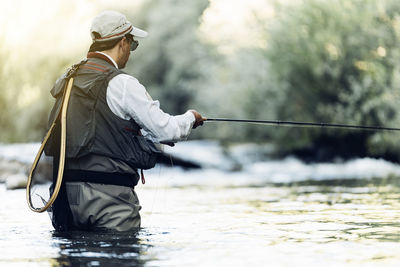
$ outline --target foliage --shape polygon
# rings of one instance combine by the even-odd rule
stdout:
[[[255,46],[235,45],[231,52],[221,51],[218,43],[211,43],[199,30],[204,11],[210,4],[208,0],[191,1],[177,0],[149,0],[133,12],[129,10],[121,10],[134,24],[147,30],[150,34],[147,38],[139,40],[140,46],[132,55],[125,71],[137,77],[155,99],[160,100],[161,106],[167,113],[180,114],[192,107],[208,117],[220,117],[341,123],[395,127],[400,125],[400,116],[398,107],[400,80],[400,2],[393,0],[323,0],[277,1],[284,4],[275,4],[274,18],[255,17],[253,22],[258,21],[266,46],[256,46],[261,40],[254,40]],[[52,100],[48,93],[53,83],[66,67],[80,59],[74,58],[78,50],[54,60],[55,55],[48,54],[44,57],[18,56],[20,51],[7,51],[0,46],[1,63],[0,68],[0,122],[1,126],[0,141],[37,141],[41,139]],[[337,155],[344,157],[361,156],[381,156],[400,161],[400,135],[391,132],[385,133],[359,131],[268,127],[210,122],[194,131],[194,138],[210,138],[230,142],[268,142],[277,144],[277,153],[283,155],[294,152],[311,159],[328,160]]]
[[[38,141],[42,139],[47,128],[47,119],[53,100],[49,93],[53,83],[68,65],[72,64],[73,60],[66,58],[58,57],[58,60],[53,60],[54,56],[44,59],[31,59],[25,56],[20,58],[13,63],[10,59],[16,51],[3,54],[5,63],[0,71],[0,75],[2,82],[0,86],[0,123],[1,127],[0,136],[0,141],[17,142]],[[25,64],[19,64],[18,62],[23,62],[24,58]]]
[[[140,45],[137,51],[133,54],[126,71],[135,75],[145,86],[153,97],[160,100],[163,109],[167,112],[174,114],[179,114],[185,112],[188,108],[192,106],[199,84],[203,79],[203,63],[202,59],[205,58],[208,52],[207,46],[201,43],[197,34],[197,29],[199,25],[199,18],[208,4],[207,0],[194,1],[174,0],[155,0],[147,2],[142,8],[141,12],[133,15],[135,19],[134,23],[140,25],[150,33],[146,39],[138,40],[144,45]]]
[[[307,0],[302,4],[279,10],[276,22],[271,28],[269,35],[269,46],[265,53],[265,57],[269,62],[277,80],[277,88],[284,92],[285,96],[277,111],[278,118],[303,121],[332,122],[353,124],[385,126],[395,126],[399,121],[397,102],[399,83],[400,53],[398,41],[400,17],[400,5],[395,1],[359,1],[337,0],[328,2],[321,0]],[[383,139],[375,132],[364,132],[311,130],[306,132],[301,129],[283,129],[277,140],[285,150],[304,149],[311,146],[313,150],[334,149],[338,152],[338,143],[349,142],[342,148],[349,151],[352,144],[357,143],[356,153],[364,155],[378,152],[377,147],[384,145]]]
[[[0,123],[1,127],[0,134],[0,140],[5,140],[9,139],[10,133],[14,132],[13,131],[13,127],[12,120],[10,117],[8,112],[13,108],[9,103],[9,95],[8,91],[9,83],[9,79],[7,79],[9,72],[9,66],[6,64],[0,64],[0,80],[2,81],[0,84]],[[4,58],[6,56],[7,52],[4,47],[0,45],[0,58]]]

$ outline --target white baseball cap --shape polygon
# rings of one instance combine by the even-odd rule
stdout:
[[[113,40],[124,36],[129,33],[136,37],[144,38],[149,34],[145,31],[135,27],[127,20],[125,15],[115,11],[104,11],[98,15],[93,19],[92,24],[90,29],[91,35],[93,42],[99,42]]]

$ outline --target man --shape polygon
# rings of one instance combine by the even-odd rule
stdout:
[[[91,27],[91,36],[93,41],[86,60],[81,62],[75,74],[67,114],[67,140],[66,161],[64,175],[64,206],[59,204],[63,198],[62,192],[53,206],[53,214],[69,215],[62,223],[57,215],[53,223],[57,230],[60,223],[68,226],[61,229],[72,229],[91,230],[104,229],[122,231],[132,230],[140,226],[139,202],[134,190],[140,178],[135,160],[149,150],[148,144],[135,138],[142,136],[154,143],[172,143],[186,138],[192,129],[203,124],[205,118],[193,109],[181,115],[172,116],[162,111],[158,101],[153,101],[142,84],[135,78],[121,71],[125,66],[132,51],[138,47],[137,38],[147,37],[146,32],[133,26],[124,15],[114,11],[105,11],[94,18]],[[58,110],[64,86],[60,78],[51,92],[58,99],[52,111]],[[54,119],[50,115],[50,122]],[[63,210],[66,206],[68,211]]]

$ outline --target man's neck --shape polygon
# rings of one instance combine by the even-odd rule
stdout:
[[[105,51],[96,51],[96,53],[99,53],[105,56],[110,59],[110,60],[114,65],[117,69],[119,69],[118,64],[117,64],[115,59],[114,59],[112,55],[111,55]]]

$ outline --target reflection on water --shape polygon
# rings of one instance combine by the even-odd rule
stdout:
[[[231,186],[229,182],[186,184],[172,183],[170,178],[155,177],[137,190],[143,207],[142,215],[144,228],[137,232],[125,233],[96,233],[78,232],[59,234],[53,232],[46,214],[34,214],[26,209],[24,190],[8,191],[0,186],[0,219],[2,223],[0,227],[0,266],[15,266],[224,266],[291,266],[295,265],[324,266],[396,266],[400,261],[400,203],[400,188],[396,182],[378,180],[356,181],[305,182],[293,184]]]
[[[139,232],[126,232],[122,234],[118,233],[110,232],[92,233],[94,232],[76,232],[64,233],[54,233],[53,236],[54,241],[60,249],[59,256],[56,260],[58,266],[144,266],[144,261],[140,258],[141,250],[147,246],[145,245],[140,245],[140,239],[136,236],[140,235]]]

